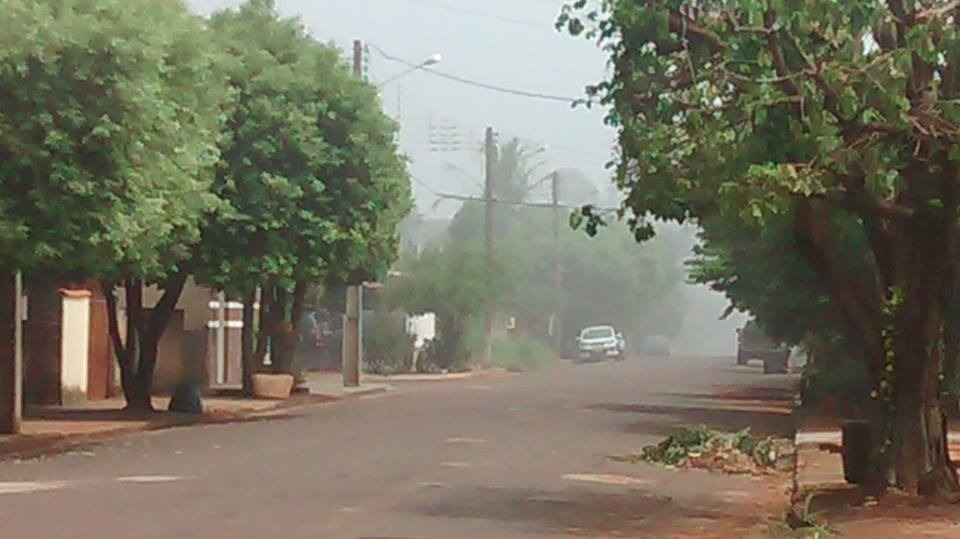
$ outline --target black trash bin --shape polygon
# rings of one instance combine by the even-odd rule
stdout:
[[[850,421],[842,424],[842,460],[845,480],[852,484],[860,484],[867,478],[870,462],[870,454],[873,435],[871,425],[865,421]]]
[[[167,409],[171,412],[197,414],[203,414],[202,393],[201,385],[194,383],[183,383],[176,386]]]

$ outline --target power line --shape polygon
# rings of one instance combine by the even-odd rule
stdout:
[[[426,189],[431,193],[439,197],[441,195],[424,181],[412,174],[408,174],[416,183],[420,185]]]
[[[436,197],[438,203],[443,200],[454,200],[464,202],[486,202],[486,198],[469,195],[439,192],[422,180],[413,174],[409,174],[410,178],[423,187]],[[544,202],[515,201],[499,199],[495,197],[492,203],[497,204],[525,207],[544,208],[557,208],[571,210],[581,210],[583,206],[577,206]],[[618,212],[620,208],[592,206],[594,211],[601,214],[609,214]]]
[[[493,203],[500,204],[526,207],[547,208],[559,208],[571,210],[578,210],[583,208],[583,206],[562,205],[564,204],[555,205],[547,202],[540,203],[536,202],[514,201],[494,198]],[[485,198],[481,197],[447,193],[435,192],[436,196],[443,199],[455,200],[467,202],[486,202]],[[618,212],[620,208],[592,206],[593,210],[599,213],[605,214]]]
[[[565,102],[571,105],[581,100],[581,98],[575,98],[537,92],[515,89],[469,79],[455,75],[438,71],[434,69],[424,69],[423,71],[449,80],[497,92],[518,96],[551,101]],[[394,61],[412,67],[416,65],[415,63],[390,55],[374,44],[369,44],[370,47],[387,60]]]
[[[483,11],[469,9],[451,5],[431,0],[405,0],[405,1],[422,5],[434,7],[449,11],[473,16],[482,17],[508,23],[521,25],[534,28],[554,30],[553,24],[543,24],[528,20],[518,19],[502,16]]]

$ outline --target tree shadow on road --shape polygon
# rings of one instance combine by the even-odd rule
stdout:
[[[656,395],[674,398],[707,399],[719,401],[747,401],[762,402],[771,406],[781,406],[788,407],[792,406],[796,389],[790,384],[776,387],[764,386],[753,386],[731,385],[715,386],[711,392],[663,392]]]
[[[457,489],[445,494],[441,500],[412,507],[412,512],[425,516],[452,519],[472,519],[491,520],[526,525],[533,532],[575,536],[676,537],[681,533],[690,533],[689,537],[745,537],[746,530],[757,525],[756,515],[731,515],[726,508],[701,504],[682,504],[668,497],[637,489],[618,493],[593,491],[585,489],[550,492],[540,490],[475,487]]]
[[[795,422],[791,410],[771,410],[735,407],[719,405],[680,405],[613,403],[597,403],[587,409],[639,415],[639,420],[625,424],[625,430],[632,433],[658,435],[669,435],[680,425],[705,425],[714,429],[729,431],[736,431],[749,427],[752,433],[759,436],[774,436],[787,437],[792,436],[795,430]]]
[[[137,424],[128,427],[121,425],[111,429],[69,432],[56,432],[0,437],[0,463],[10,460],[21,460],[52,456],[74,451],[87,451],[117,441],[122,437],[140,434],[152,431],[165,431],[173,428],[203,425],[222,425],[287,421],[302,418],[307,414],[302,411],[284,411],[265,414],[248,416],[217,414],[176,414],[164,412],[153,413],[149,417],[158,419],[145,425]],[[119,410],[73,410],[62,413],[51,411],[43,418],[32,417],[40,421],[71,422],[117,422],[119,417],[129,420],[129,416],[118,415]]]

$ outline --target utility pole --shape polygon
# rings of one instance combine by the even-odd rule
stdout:
[[[2,271],[0,275],[0,434],[19,434],[22,412],[22,322],[23,316],[22,281],[20,272]]]
[[[362,314],[362,284],[348,284],[345,301],[345,311],[341,336],[342,340],[342,351],[341,362],[342,378],[344,387],[356,387],[360,385],[362,348],[361,320]],[[359,40],[354,40],[353,47],[353,75],[359,78],[363,78],[363,43]]]
[[[562,311],[563,307],[562,294],[563,287],[562,272],[562,258],[559,238],[560,222],[559,191],[559,176],[558,171],[553,171],[552,176],[553,229],[555,273],[555,294],[554,333],[555,345],[558,356],[563,356],[563,336]]]
[[[496,147],[494,129],[488,125],[486,129],[484,146],[485,160],[485,182],[484,186],[485,216],[484,224],[485,228],[485,248],[488,276],[491,282],[495,272],[494,259],[494,172],[496,165]],[[492,361],[492,335],[495,306],[488,305],[485,322],[485,359],[488,364]]]
[[[363,78],[363,44],[361,40],[354,40],[353,45],[353,75],[359,78]]]

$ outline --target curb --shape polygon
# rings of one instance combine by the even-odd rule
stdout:
[[[361,386],[357,388],[343,388],[341,395],[336,395],[324,393],[311,393],[311,395],[320,396],[328,396],[334,398],[344,399],[357,397],[361,397],[386,393],[392,391],[394,388],[388,384],[370,384],[365,387]]]
[[[437,382],[462,380],[484,375],[501,373],[506,371],[500,368],[488,368],[479,370],[463,372],[449,373],[437,373],[433,374],[429,373],[409,373],[390,375],[375,375],[377,380],[381,380],[386,383],[395,382]]]
[[[273,406],[258,410],[232,411],[213,410],[196,415],[165,412],[157,412],[157,420],[144,425],[130,426],[120,426],[87,433],[63,434],[28,434],[14,435],[9,439],[0,441],[0,463],[15,460],[33,459],[62,454],[103,441],[127,435],[194,426],[228,424],[267,420],[285,411],[342,401],[342,397],[326,394],[311,394],[279,401]]]

